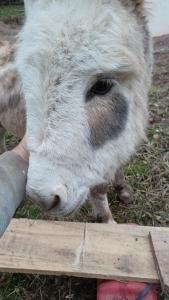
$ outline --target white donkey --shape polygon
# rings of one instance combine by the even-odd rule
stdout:
[[[57,216],[69,214],[82,205],[89,195],[96,216],[107,222],[113,221],[107,201],[107,185],[114,177],[117,169],[126,162],[140,141],[144,139],[148,116],[147,103],[147,96],[151,81],[152,59],[151,39],[149,35],[143,0],[39,0],[25,0],[26,16],[26,21],[19,36],[19,42],[15,66],[10,63],[1,73],[1,78],[7,73],[12,77],[8,85],[4,86],[5,79],[1,81],[3,83],[2,90],[13,89],[8,95],[0,98],[0,122],[5,127],[13,130],[22,137],[25,129],[24,106],[24,98],[26,102],[26,130],[30,155],[27,186],[27,192],[31,197],[52,214]],[[9,126],[9,114],[13,114],[13,119],[16,123]],[[19,75],[22,82],[21,90]]]

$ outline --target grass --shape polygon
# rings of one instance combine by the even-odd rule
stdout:
[[[143,176],[148,172],[148,168],[147,163],[145,160],[141,160],[140,162],[139,160],[134,163],[133,161],[133,164],[126,165],[124,168],[125,176],[128,177],[132,176],[139,177],[142,175]]]
[[[0,5],[0,20],[2,20],[6,18],[6,17],[15,16],[19,18],[23,18],[24,16],[24,9],[23,5]]]
[[[39,219],[43,217],[41,212],[39,208],[35,206],[31,200],[27,199],[25,199],[25,200],[21,205],[19,209],[17,211],[15,217],[18,218],[24,218]]]
[[[154,78],[152,88],[150,92],[150,125],[147,131],[147,142],[141,145],[137,151],[136,155],[132,157],[131,162],[124,167],[127,182],[133,187],[134,193],[134,199],[132,203],[127,206],[119,202],[112,190],[109,191],[109,200],[112,212],[116,220],[121,223],[136,223],[141,225],[164,226],[169,226],[169,103],[169,88],[167,83],[162,80],[164,74],[169,77],[169,65],[167,65],[167,60],[163,61],[160,57],[159,52],[155,56],[155,61],[159,61],[155,65]],[[65,299],[82,300],[94,300],[96,297],[96,280],[89,280],[70,278],[57,278],[53,276],[41,276],[2,274],[0,277],[0,300],[11,300],[56,299],[61,300]],[[33,205],[33,204],[28,198],[17,211],[16,217],[23,218],[44,218],[39,209]],[[23,16],[22,8],[18,6],[6,7],[1,6],[1,10],[0,17],[7,16],[14,13],[18,16]],[[90,210],[87,205],[71,219],[78,221],[90,221]],[[13,145],[16,141],[11,135],[7,134],[6,139],[8,145]],[[158,296],[160,300],[164,300],[164,296],[159,291]],[[168,52],[168,62],[169,60],[169,50]]]

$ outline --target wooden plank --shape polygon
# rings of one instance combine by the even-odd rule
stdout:
[[[150,244],[148,239],[148,235],[149,231],[145,231],[141,228],[137,229],[132,226],[125,226],[119,225],[111,226],[107,226],[107,224],[102,224],[101,227],[96,224],[87,224],[86,234],[85,249],[85,263],[86,273],[88,269],[91,271],[94,277],[102,278],[102,275],[110,279],[113,278],[125,280],[133,280],[138,281],[153,282],[159,280],[154,266]]]
[[[162,287],[162,288],[164,292],[165,293],[169,294],[169,234],[168,234],[165,232],[151,232],[150,234],[152,245],[154,255],[156,263],[157,271],[158,272]]]
[[[46,274],[61,275],[71,275],[81,277],[102,278],[124,280],[131,280],[151,282],[157,282],[159,281],[154,262],[149,239],[149,231],[165,232],[169,235],[169,229],[165,229],[124,225],[72,223],[64,222],[56,222],[37,220],[13,219],[5,234],[0,240],[0,271],[8,272]]]
[[[57,274],[69,274],[77,272],[76,261],[78,258],[79,252],[78,252],[81,247],[81,242],[83,241],[84,229],[84,225],[79,223],[78,226],[73,223],[68,224],[68,226],[61,222],[60,223],[19,219],[21,220],[13,219],[6,232],[0,240],[0,271],[22,273]]]

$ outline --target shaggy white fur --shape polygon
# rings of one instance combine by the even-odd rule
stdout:
[[[55,214],[59,215],[69,213],[82,204],[89,193],[91,187],[109,181],[113,176],[117,168],[127,160],[134,151],[137,144],[144,138],[148,115],[147,108],[147,94],[151,80],[151,41],[148,37],[148,33],[144,17],[143,7],[138,6],[139,14],[133,1],[107,0],[54,0],[50,1],[44,0],[26,0],[26,22],[19,36],[20,40],[17,54],[16,65],[21,77],[26,101],[27,117],[27,134],[30,153],[30,164],[28,174],[27,190],[29,194],[51,210]],[[91,118],[99,117],[100,112],[106,111],[104,118],[106,124],[107,110],[110,115],[110,108],[118,106],[118,99],[112,104],[113,96],[116,93],[125,99],[124,103],[128,109],[124,116],[126,120],[118,135],[109,137],[98,147],[93,147],[90,140],[91,129],[90,124]],[[99,78],[106,78],[116,83],[106,95],[92,97],[90,107],[86,101],[86,93]],[[57,195],[64,200],[69,196],[69,201],[61,201],[57,207],[53,208]],[[121,117],[121,110],[115,124],[123,121]],[[94,128],[98,121],[94,119]]]

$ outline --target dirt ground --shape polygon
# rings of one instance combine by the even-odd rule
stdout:
[[[150,92],[150,125],[147,131],[147,141],[140,146],[136,154],[124,168],[127,181],[134,188],[134,200],[130,205],[126,206],[118,201],[110,187],[109,200],[114,217],[119,223],[134,222],[141,225],[164,226],[169,226],[169,36],[165,36],[155,40],[155,51],[154,49],[155,62],[152,88]],[[0,274],[0,300],[48,300],[63,300],[67,299],[80,300],[92,300],[96,299],[96,281],[76,278],[60,278],[49,276],[17,275],[7,274]],[[44,217],[38,209],[27,199],[16,213],[16,217],[42,218]],[[14,22],[13,25],[5,25],[0,22],[0,39],[14,41],[14,36],[18,29],[18,24]],[[91,217],[89,208],[88,206],[81,209],[81,211],[71,218],[71,220],[82,221],[90,221]],[[7,133],[6,137],[6,141],[10,149],[15,144],[16,138]],[[159,293],[158,299],[164,300],[164,296]]]

